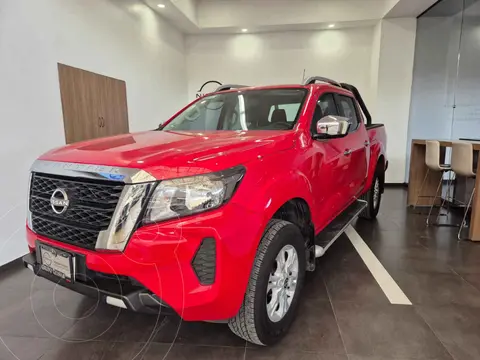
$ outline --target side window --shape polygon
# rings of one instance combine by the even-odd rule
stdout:
[[[358,118],[354,102],[352,98],[342,95],[338,95],[339,105],[340,110],[341,114],[340,115],[349,119],[352,123],[351,130],[352,131],[357,129],[359,124]]]
[[[314,114],[312,121],[311,128],[312,134],[316,133],[316,124],[319,120],[325,116],[330,115],[339,115],[337,109],[333,94],[329,93],[327,94],[323,94],[317,102]]]

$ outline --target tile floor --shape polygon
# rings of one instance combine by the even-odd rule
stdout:
[[[414,305],[413,306],[391,305],[346,236],[342,236],[318,263],[318,271],[308,276],[298,316],[289,334],[279,345],[271,348],[260,348],[246,343],[229,332],[227,325],[200,323],[181,323],[175,319],[136,314],[105,306],[97,306],[96,301],[55,286],[40,278],[34,279],[32,273],[24,269],[13,269],[0,275],[0,359],[41,360],[111,359],[205,359],[386,360],[392,359],[403,360],[423,359],[430,360],[480,360],[480,244],[457,242],[454,228],[424,228],[424,216],[405,210],[406,192],[402,189],[387,189],[378,221],[371,223],[359,221],[355,228]]]

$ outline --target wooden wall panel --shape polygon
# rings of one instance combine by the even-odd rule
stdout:
[[[127,99],[126,94],[126,82],[62,64],[58,64],[59,77],[66,142],[70,143],[102,137],[127,133],[129,132]]]

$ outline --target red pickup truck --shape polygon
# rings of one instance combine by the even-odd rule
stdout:
[[[27,234],[29,253],[23,259],[25,265],[36,274],[73,290],[117,307],[138,311],[174,313],[187,321],[226,322],[235,334],[253,343],[267,345],[275,343],[287,332],[295,316],[306,271],[315,271],[315,262],[356,217],[375,218],[379,209],[387,166],[385,129],[382,124],[372,124],[370,115],[356,87],[315,76],[302,85],[255,87],[224,86],[190,104],[155,130],[71,144],[46,153],[33,164],[30,177]]]

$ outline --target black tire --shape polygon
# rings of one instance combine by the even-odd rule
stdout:
[[[295,225],[287,221],[272,219],[268,224],[258,248],[244,300],[238,314],[228,322],[229,328],[238,336],[252,343],[259,345],[272,345],[279,341],[288,331],[295,317],[301,291],[304,283],[306,263],[305,243],[300,229]],[[291,304],[283,318],[277,322],[272,322],[267,313],[267,288],[270,275],[277,255],[285,245],[292,245],[297,252],[299,269],[297,284]]]
[[[367,201],[368,204],[366,209],[361,213],[360,217],[365,219],[372,220],[376,218],[378,214],[380,207],[381,202],[384,177],[383,174],[383,170],[378,167],[375,173],[370,189],[365,194],[360,197],[360,199]],[[377,201],[375,201],[375,189],[376,183],[379,188],[379,191]]]

